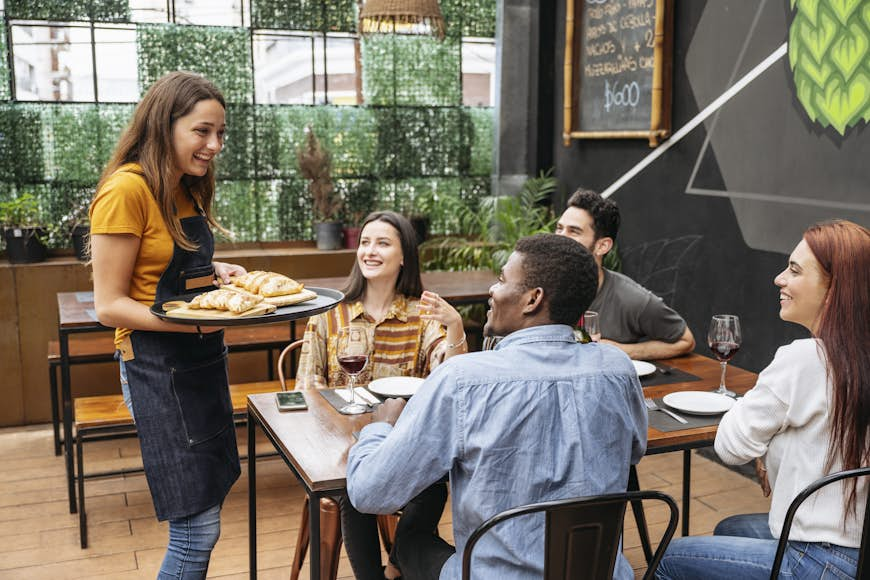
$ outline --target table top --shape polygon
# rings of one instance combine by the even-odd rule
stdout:
[[[348,450],[355,442],[353,434],[371,421],[371,414],[356,416],[341,415],[321,396],[314,390],[303,391],[309,407],[307,411],[283,412],[278,411],[272,394],[251,395],[248,400],[248,411],[257,418],[284,458],[291,463],[308,488],[316,493],[344,490]],[[718,386],[720,367],[718,361],[696,354],[692,354],[665,361],[668,365],[700,377],[700,381],[681,382],[644,388],[644,394],[649,397],[660,397],[671,392],[694,390],[713,390]],[[648,431],[648,453],[654,453],[673,448],[688,448],[712,444],[718,426],[714,425],[670,432],[662,432],[650,427]],[[757,374],[729,365],[727,379],[728,387],[742,394],[754,386]]]
[[[484,270],[454,272],[436,271],[422,273],[424,288],[436,292],[453,304],[466,304],[487,301],[489,289],[497,277],[492,272]],[[59,327],[63,330],[93,330],[105,328],[97,321],[93,301],[93,292],[62,292],[57,294],[59,318]],[[345,284],[347,277],[330,277],[328,278],[302,279],[298,280],[307,286],[341,289]]]

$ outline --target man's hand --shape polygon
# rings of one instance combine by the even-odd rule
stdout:
[[[230,284],[230,276],[239,276],[243,275],[247,272],[243,267],[238,265],[214,261],[213,266],[215,270],[215,275],[216,279],[213,283],[217,286],[223,284]]]
[[[374,410],[372,420],[374,422],[386,422],[393,426],[407,403],[404,399],[390,398],[380,405]]]

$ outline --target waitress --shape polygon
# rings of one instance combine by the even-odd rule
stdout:
[[[94,301],[100,323],[115,328],[115,343],[123,394],[136,424],[146,475],[158,520],[169,520],[169,544],[157,578],[205,578],[211,553],[220,533],[220,511],[223,500],[240,473],[222,329],[172,324],[152,315],[150,305],[180,294],[213,289],[216,281],[229,282],[229,276],[246,273],[242,267],[213,261],[213,227],[223,231],[212,214],[215,185],[213,160],[223,147],[225,128],[225,100],[214,84],[195,74],[174,71],[155,82],[140,101],[102,176],[90,208]]]

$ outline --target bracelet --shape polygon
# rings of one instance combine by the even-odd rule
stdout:
[[[449,343],[447,344],[447,348],[448,350],[452,350],[466,343],[466,335],[464,332],[462,337],[458,342],[454,343]]]

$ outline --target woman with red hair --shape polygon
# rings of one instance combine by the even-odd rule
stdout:
[[[788,267],[773,280],[780,290],[780,318],[805,326],[813,335],[779,348],[772,363],[759,375],[757,385],[722,418],[715,442],[716,453],[727,464],[741,464],[764,457],[758,466],[763,492],[772,495],[770,514],[749,514],[730,517],[717,524],[713,537],[680,538],[670,545],[655,576],[660,579],[769,578],[786,511],[797,494],[813,481],[833,472],[870,465],[870,248],[870,230],[849,221],[837,220],[810,226],[790,256]],[[858,550],[868,490],[865,479],[848,479],[822,488],[797,511],[780,575],[791,578],[854,578],[857,572]]]

